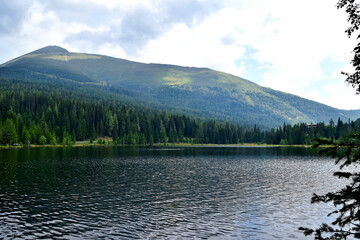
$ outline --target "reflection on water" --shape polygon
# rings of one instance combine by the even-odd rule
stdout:
[[[265,148],[261,147],[243,148],[194,147],[178,148],[94,147],[82,148],[48,148],[0,150],[0,239],[23,238],[33,239],[46,238],[65,239],[104,238],[108,239],[177,238],[292,239],[304,239],[304,235],[296,230],[300,226],[317,226],[326,219],[330,206],[309,204],[312,193],[323,193],[341,186],[337,179],[331,176],[336,167],[330,159],[318,157],[311,149],[301,148]]]

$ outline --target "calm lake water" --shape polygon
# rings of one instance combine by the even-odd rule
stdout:
[[[301,226],[319,226],[321,222],[328,221],[326,216],[332,205],[310,204],[312,193],[321,193],[340,188],[341,182],[332,176],[333,171],[338,169],[333,160],[317,156],[312,149],[300,148],[272,148],[254,147],[228,148],[210,147],[178,148],[80,147],[78,148],[44,148],[0,150],[0,239],[40,239],[44,238],[59,239],[180,239],[188,238],[197,239],[304,239],[304,235],[296,229]]]

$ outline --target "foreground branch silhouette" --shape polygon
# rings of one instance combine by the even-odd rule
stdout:
[[[302,227],[298,228],[306,235],[314,234],[315,238],[319,240],[330,239],[340,240],[341,239],[360,239],[360,172],[352,172],[340,171],[333,174],[339,178],[344,178],[349,180],[347,185],[341,189],[335,192],[330,192],[324,195],[318,195],[314,194],[310,203],[317,203],[321,202],[326,203],[332,202],[336,209],[328,214],[328,216],[334,216],[335,220],[330,225],[323,223],[318,229],[311,229]],[[319,154],[324,154],[336,159],[336,164],[340,164],[340,170],[349,165],[359,165],[360,161],[360,133],[353,133],[346,142],[336,142],[325,139],[317,139],[318,143],[314,147],[318,148],[323,145],[327,145],[327,147],[321,149]],[[338,9],[344,8],[347,14],[350,25],[345,31],[350,38],[360,27],[360,4],[353,0],[340,0],[337,4]],[[355,70],[353,73],[341,72],[347,77],[345,81],[356,89],[356,94],[360,94],[360,41],[353,50],[354,56],[351,63]],[[360,33],[356,39],[360,40]]]
[[[359,30],[360,26],[360,3],[355,0],[340,0],[337,4],[337,9],[344,8],[348,15],[348,19],[347,19],[350,23],[350,27],[347,28],[345,32],[348,36],[350,38],[353,34]],[[347,77],[345,81],[349,84],[356,89],[356,94],[360,94],[360,43],[359,41],[353,51],[354,57],[351,62],[351,63],[355,70],[355,72],[351,73],[341,72]],[[358,41],[360,38],[360,33],[355,37]]]
[[[325,202],[324,203],[332,202],[337,209],[328,214],[328,216],[334,216],[337,218],[332,222],[332,226],[324,223],[317,229],[299,228],[301,230],[307,235],[315,234],[315,239],[323,240],[324,239],[347,239],[350,237],[360,239],[360,172],[354,172],[341,171],[333,173],[335,177],[349,179],[349,183],[343,188],[335,192],[330,192],[324,195],[318,195],[314,194],[311,200],[311,203]],[[341,164],[339,169],[343,169],[343,167],[360,163],[360,134],[356,133],[351,135],[346,143],[344,142],[336,143],[330,140],[324,139],[317,139],[318,143],[314,147],[325,145],[327,146],[320,150],[320,154],[324,154],[333,158],[336,158],[336,164]]]

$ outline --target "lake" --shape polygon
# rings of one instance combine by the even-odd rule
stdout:
[[[318,156],[311,148],[243,147],[186,147],[180,148],[158,147],[154,148],[138,147],[75,147],[73,148],[52,148],[6,149],[0,150],[0,239],[40,239],[44,238],[61,239],[180,239],[188,238],[205,239],[304,239],[303,234],[297,230],[299,226],[315,227],[328,220],[326,216],[332,208],[332,205],[316,204],[309,204],[313,192],[320,194],[340,188],[343,183],[331,175],[338,168],[331,159]]]

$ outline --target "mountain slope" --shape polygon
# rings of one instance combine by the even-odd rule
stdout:
[[[48,46],[17,58],[0,65],[0,77],[18,79],[14,76],[21,71],[25,74],[35,74],[49,78],[56,78],[64,84],[76,84],[80,87],[89,86],[118,96],[128,100],[160,109],[169,110],[185,113],[189,113],[194,116],[227,120],[248,125],[257,124],[264,127],[273,127],[285,123],[328,121],[340,117],[347,120],[347,118],[355,119],[360,117],[360,110],[350,111],[336,109],[325,105],[289,94],[262,87],[254,83],[239,77],[205,68],[196,68],[159,64],[146,64],[94,54],[72,53],[62,48],[55,46]]]

